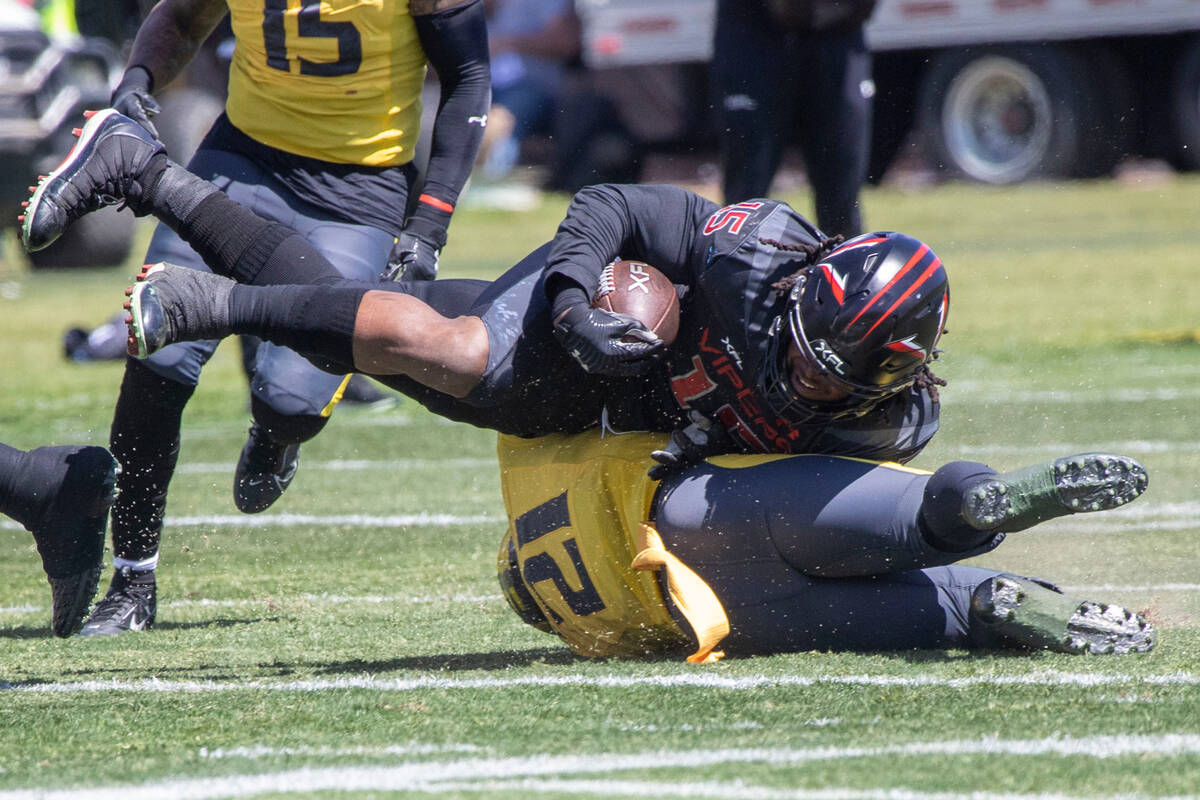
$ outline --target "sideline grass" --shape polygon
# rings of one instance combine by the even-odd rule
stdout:
[[[1004,468],[1092,446],[1125,450],[1148,464],[1152,488],[1127,510],[1060,521],[1015,537],[979,563],[1038,574],[1150,612],[1162,630],[1161,646],[1148,656],[1108,659],[928,652],[867,655],[808,653],[727,661],[708,669],[672,662],[584,662],[508,613],[494,585],[494,555],[503,528],[491,434],[435,419],[411,403],[384,414],[338,412],[327,433],[305,446],[297,482],[277,507],[258,517],[238,517],[230,498],[233,466],[247,426],[245,388],[230,347],[221,348],[186,414],[182,466],[173,483],[163,555],[159,630],[105,641],[50,639],[46,587],[29,536],[7,524],[0,536],[0,800],[61,788],[61,797],[378,797],[400,793],[433,797],[638,797],[805,798],[1196,797],[1200,768],[1200,428],[1198,424],[1200,285],[1194,278],[1200,181],[1190,178],[1142,189],[1105,182],[994,189],[952,185],[910,197],[877,189],[866,195],[868,220],[927,238],[949,267],[953,292],[945,359],[944,428],[917,465],[968,457]],[[121,366],[66,364],[58,353],[62,329],[73,323],[97,324],[115,310],[134,265],[85,273],[30,274],[10,264],[1,275],[0,440],[18,446],[105,441]],[[551,197],[531,215],[461,211],[445,259],[446,275],[491,276],[552,234],[566,199]]]

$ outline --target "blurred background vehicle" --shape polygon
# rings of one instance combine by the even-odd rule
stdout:
[[[57,166],[74,141],[71,130],[80,126],[84,109],[107,107],[111,90],[124,67],[118,50],[106,39],[79,37],[70,18],[59,13],[57,8],[46,7],[43,14],[15,0],[0,0],[0,158],[5,166],[0,172],[0,231],[15,233],[22,203],[30,194],[28,187],[39,174],[47,174]],[[134,221],[131,214],[117,214],[115,209],[107,209],[73,226],[56,244],[29,257],[32,266],[86,266],[118,263],[128,255],[132,242]]]
[[[33,4],[19,0],[0,0],[0,157],[5,167],[0,173],[0,235],[18,235],[16,218],[35,178],[55,169],[74,142],[72,130],[81,126],[84,110],[105,108],[126,64],[124,52],[150,4],[140,0],[43,0]],[[223,106],[227,61],[218,53],[224,32],[221,27],[187,74],[157,95],[163,110],[155,125],[173,158],[185,163]],[[135,230],[134,216],[108,208],[80,220],[50,247],[27,256],[33,268],[109,266],[123,262],[131,252]]]
[[[1194,0],[1149,0],[1103,3],[1074,0],[1015,2],[881,0],[866,30],[875,58],[876,89],[871,176],[877,182],[899,156],[918,156],[943,176],[1006,185],[1032,179],[1104,175],[1127,155],[1164,159],[1177,169],[1200,170],[1200,9]],[[715,0],[576,0],[590,85],[612,104],[629,139],[627,148],[675,151],[712,147],[712,104],[706,74],[711,52]]]

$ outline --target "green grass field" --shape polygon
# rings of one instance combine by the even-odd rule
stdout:
[[[87,798],[546,797],[946,800],[1200,797],[1200,279],[1200,178],[1150,184],[1102,182],[995,189],[950,185],[914,195],[875,189],[866,195],[868,220],[927,239],[949,267],[953,298],[943,361],[943,430],[916,466],[969,457],[1003,469],[1083,449],[1112,449],[1140,458],[1152,474],[1148,494],[1126,510],[1062,520],[1016,536],[978,563],[1047,577],[1085,596],[1113,600],[1149,613],[1162,634],[1153,654],[1125,657],[907,652],[870,655],[811,653],[728,660],[705,668],[674,661],[586,662],[510,614],[496,588],[493,559],[504,525],[491,434],[436,419],[411,402],[382,413],[345,410],[303,451],[299,476],[281,502],[261,516],[239,516],[230,498],[233,468],[248,425],[246,393],[231,344],[220,349],[185,416],[184,451],[172,489],[159,580],[157,630],[99,641],[50,637],[47,587],[30,536],[6,520],[0,538],[0,798]],[[97,324],[116,310],[135,267],[76,273],[28,273],[8,241],[0,273],[0,440],[16,446],[106,441],[121,365],[70,365],[60,356],[61,333],[73,323]],[[461,211],[443,260],[445,276],[492,276],[552,234],[566,199],[552,196],[530,214]]]

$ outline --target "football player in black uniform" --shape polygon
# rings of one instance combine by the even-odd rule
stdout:
[[[41,447],[26,451],[0,443],[0,512],[10,517],[32,532],[52,591],[52,629],[57,636],[66,637],[78,630],[98,588],[109,508],[113,502],[116,462],[105,448],[94,446],[63,446]]]
[[[917,454],[938,428],[937,382],[928,371],[948,310],[947,272],[927,245],[900,233],[874,233],[846,242],[828,238],[784,203],[760,199],[722,208],[684,189],[667,186],[596,186],[578,192],[555,238],[491,283],[464,280],[390,284],[346,282],[308,243],[284,226],[257,216],[166,158],[140,127],[111,111],[92,117],[72,154],[47,182],[26,217],[26,232],[45,242],[102,199],[123,198],[137,213],[153,213],[181,234],[220,275],[185,275],[172,266],[156,266],[131,292],[134,353],[143,357],[171,342],[249,333],[307,354],[331,370],[357,370],[374,376],[446,417],[521,436],[582,431],[602,423],[616,430],[689,431],[660,455],[665,461],[694,460],[707,452],[815,452],[903,462]],[[589,306],[603,267],[617,257],[638,259],[659,267],[683,292],[679,335],[669,349],[639,322]]]

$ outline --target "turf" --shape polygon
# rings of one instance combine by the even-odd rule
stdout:
[[[591,662],[576,659],[553,638],[522,625],[501,601],[494,579],[495,549],[504,528],[491,434],[436,419],[409,402],[387,412],[339,411],[326,433],[303,448],[299,476],[280,504],[258,517],[239,516],[231,501],[232,471],[248,422],[245,387],[231,344],[220,348],[186,414],[183,457],[172,489],[162,559],[158,629],[108,640],[54,640],[49,633],[48,591],[29,536],[7,521],[0,536],[0,797],[384,797],[627,797],[808,798],[1195,797],[1200,774],[1200,413],[1200,281],[1195,280],[1200,179],[1182,178],[1153,184],[1104,181],[997,189],[947,185],[912,195],[876,188],[865,195],[867,219],[927,239],[948,266],[953,299],[939,372],[945,379],[942,432],[915,464],[930,468],[955,457],[984,461],[1002,469],[1076,451],[1111,448],[1143,460],[1152,476],[1149,492],[1126,510],[1061,520],[1015,536],[979,563],[1047,577],[1082,594],[1146,610],[1161,631],[1160,647],[1148,655],[1117,658],[934,651],[868,655],[809,653],[729,660],[704,668],[673,661]],[[116,310],[135,265],[85,272],[29,273],[8,242],[0,272],[0,440],[16,446],[106,441],[121,365],[72,365],[61,359],[61,333],[72,324],[96,325]],[[490,277],[553,234],[567,198],[550,196],[532,213],[460,211],[443,262],[445,276]]]

